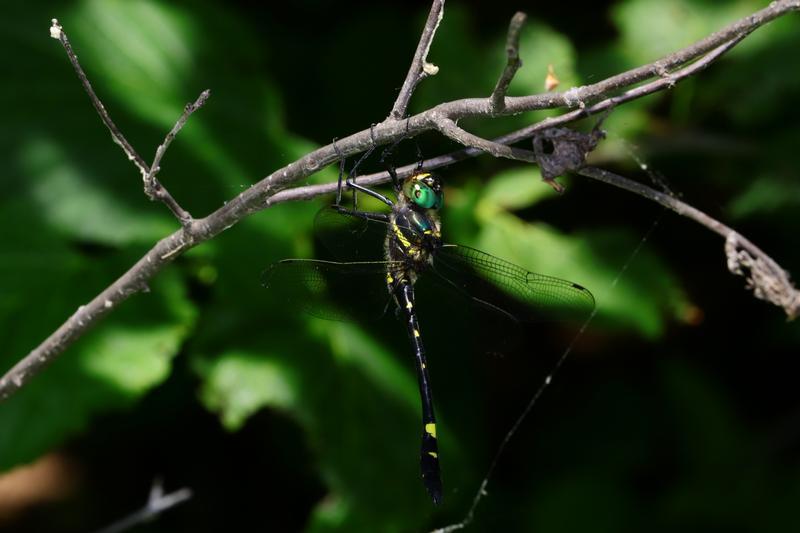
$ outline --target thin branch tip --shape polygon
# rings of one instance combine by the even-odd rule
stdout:
[[[521,31],[527,19],[527,15],[523,12],[519,11],[513,15],[509,24],[506,41],[506,47],[507,63],[497,82],[495,87],[491,95],[491,109],[495,114],[502,111],[506,108],[505,100],[508,89],[516,73],[522,66],[522,62],[519,55],[519,44]]]
[[[403,84],[392,108],[387,118],[391,120],[400,120],[405,116],[411,97],[416,87],[422,79],[437,74],[439,70],[438,66],[428,62],[427,57],[435,34],[443,18],[444,0],[433,0],[430,11],[422,32],[411,64]]]
[[[62,26],[59,24],[58,19],[54,18],[51,21],[51,25],[49,29],[50,37],[57,40],[61,40],[62,30]]]

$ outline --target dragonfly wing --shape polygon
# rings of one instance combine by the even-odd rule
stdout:
[[[448,284],[480,305],[522,321],[538,320],[565,317],[585,318],[594,309],[595,301],[590,291],[581,285],[565,280],[531,272],[514,264],[481,251],[466,246],[446,244],[434,256],[433,271]]]
[[[367,219],[339,211],[333,206],[326,206],[319,210],[315,218],[314,227],[315,238],[323,245],[336,261],[370,261],[384,256],[384,242],[387,231],[387,224],[377,219]],[[376,213],[378,219],[384,213]]]
[[[262,284],[285,303],[288,309],[297,310],[322,319],[341,321],[374,320],[381,318],[389,306],[391,299],[385,280],[388,272],[395,268],[392,263],[383,261],[343,263],[308,259],[286,259],[271,265],[262,275]]]

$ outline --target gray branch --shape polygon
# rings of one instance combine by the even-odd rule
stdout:
[[[119,533],[130,529],[140,524],[151,521],[166,511],[189,500],[192,496],[192,491],[188,488],[183,488],[168,494],[164,493],[163,487],[160,479],[155,479],[148,496],[148,500],[144,507],[95,533]]]
[[[438,73],[438,67],[428,62],[427,58],[435,33],[443,18],[444,0],[434,0],[409,70],[388,118],[390,120],[400,120],[405,116],[411,96],[419,83],[425,78]]]
[[[788,273],[784,270],[769,256],[753,243],[731,228],[696,208],[671,195],[660,192],[637,182],[600,168],[592,167],[585,167],[576,171],[577,173],[632,192],[658,203],[680,215],[689,218],[722,236],[725,240],[725,251],[730,272],[746,278],[748,287],[753,291],[755,296],[782,308],[790,319],[795,318],[800,312],[800,293],[791,283]]]
[[[564,92],[505,98],[506,108],[499,112],[492,111],[492,97],[464,99],[444,103],[401,121],[414,88],[425,75],[428,49],[442,16],[442,1],[434,2],[408,76],[390,116],[384,122],[337,140],[338,150],[345,158],[364,151],[375,145],[384,145],[425,131],[445,129],[455,139],[468,144],[470,148],[430,160],[425,168],[437,168],[478,154],[486,149],[503,151],[497,145],[508,145],[530,137],[547,128],[568,123],[656,91],[668,89],[681,79],[700,71],[751,32],[780,16],[800,9],[800,0],[778,0],[761,10],[736,22],[690,46],[649,64],[611,77],[591,85],[570,89]],[[204,218],[191,220],[180,229],[161,240],[124,274],[89,302],[79,307],[67,321],[0,378],[0,400],[7,398],[19,389],[85,332],[132,295],[143,290],[149,280],[185,251],[216,236],[249,215],[281,202],[305,198],[335,190],[335,184],[284,190],[293,183],[305,179],[339,158],[332,145],[326,145],[275,171],[241,193]],[[459,119],[470,117],[492,118],[545,108],[564,108],[571,110],[558,117],[553,117],[491,141],[479,140],[456,126]],[[117,142],[146,176],[150,170],[114,125],[99,100],[93,99],[93,103]],[[359,178],[365,184],[388,179],[384,174]],[[81,82],[91,95],[91,86],[82,71],[76,67]],[[55,35],[67,49],[71,60],[74,56],[65,36]],[[657,78],[648,84],[632,87],[651,78]],[[628,87],[632,88],[619,94],[613,94]],[[508,149],[507,154],[520,155]]]
[[[191,215],[182,208],[155,176],[159,169],[153,171],[131,145],[113,121],[102,102],[96,94],[77,57],[72,48],[66,33],[57,19],[53,19],[50,30],[50,35],[61,43],[67,54],[68,58],[92,104],[111,134],[112,138],[122,149],[128,158],[138,168],[143,180],[145,194],[152,200],[159,200],[166,205],[183,226],[188,225],[192,219]],[[195,103],[187,105],[186,110],[164,143],[168,145],[191,113],[197,108],[203,105],[208,96],[208,91],[204,91]],[[161,152],[156,154],[156,165],[167,146],[158,147]]]
[[[164,154],[178,133],[183,127],[192,113],[204,105],[210,95],[210,90],[205,90],[200,95],[195,102],[186,105],[182,114],[170,132],[166,136],[164,141],[157,149],[153,161],[147,174],[144,178],[144,190],[146,195],[155,201],[157,199],[167,204],[184,227],[188,225],[192,219],[191,215],[177,204],[169,193],[156,178],[156,174],[160,171],[160,163]]]
[[[506,44],[507,63],[491,95],[492,105],[492,111],[496,113],[502,111],[505,107],[505,97],[511,82],[517,71],[522,66],[522,62],[519,56],[519,42],[521,30],[527,18],[526,14],[522,12],[517,12],[512,18],[509,25]]]
[[[432,119],[436,125],[438,131],[452,140],[467,147],[475,148],[483,152],[499,158],[504,158],[531,163],[536,163],[536,158],[533,152],[482,138],[467,131],[461,128],[451,119],[434,115]]]

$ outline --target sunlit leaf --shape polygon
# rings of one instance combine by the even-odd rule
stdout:
[[[165,380],[170,370],[171,362],[191,330],[194,314],[183,293],[182,282],[176,276],[167,274],[160,277],[153,285],[153,293],[133,297],[120,312],[105,320],[102,326],[87,334],[19,392],[3,403],[0,415],[0,470],[31,460],[85,428],[94,416],[130,405],[150,389]],[[89,270],[77,256],[72,259],[73,269],[56,272],[43,263],[37,268],[30,268],[34,253],[27,258],[17,255],[29,264],[24,278],[10,286],[5,281],[1,291],[8,296],[22,290],[26,301],[39,303],[15,308],[12,319],[0,320],[0,336],[13,342],[6,343],[9,349],[2,361],[4,369],[43,339],[52,327],[75,310],[73,305],[87,289],[75,280],[88,271],[98,274],[110,271],[96,265]],[[32,420],[49,420],[47,424],[31,423]],[[58,264],[68,265],[65,256]]]
[[[295,404],[298,391],[291,370],[279,362],[266,356],[239,352],[229,352],[216,357],[204,371],[205,381],[201,395],[204,403],[212,410],[218,412],[225,426],[230,430],[239,429],[249,417],[261,408],[267,406],[288,409]]]
[[[498,208],[506,210],[516,210],[531,206],[542,198],[554,194],[553,189],[541,181],[541,175],[537,166],[522,166],[494,176],[481,193],[481,203],[478,207],[479,210],[484,209],[492,210]]]

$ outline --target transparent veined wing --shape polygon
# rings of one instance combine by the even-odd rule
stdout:
[[[342,321],[375,320],[383,316],[392,303],[386,282],[387,273],[396,271],[401,265],[383,261],[353,262],[337,262],[308,259],[286,259],[273,264],[262,273],[262,284],[272,292],[275,298],[281,299],[287,311],[300,311],[322,319]]]
[[[584,318],[591,313],[595,305],[594,297],[588,289],[576,283],[558,278],[531,272],[519,266],[476,249],[461,245],[445,244],[434,256],[432,271],[446,284],[468,297],[479,305],[506,315],[515,320],[528,321],[550,320],[561,318]]]
[[[348,262],[353,261],[369,261],[378,260],[384,257],[384,242],[387,231],[387,223],[380,220],[370,220],[338,211],[334,206],[326,206],[319,210],[314,220],[314,235],[316,240],[323,245],[336,261]],[[388,215],[383,213],[375,213],[379,217]]]

